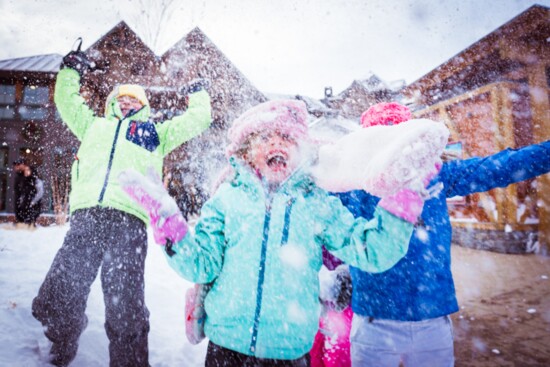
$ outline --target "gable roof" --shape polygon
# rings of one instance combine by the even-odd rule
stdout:
[[[134,47],[138,47],[144,51],[146,57],[151,57],[156,59],[157,57],[154,53],[144,42],[138,35],[125,21],[121,21],[100,38],[85,51],[103,48],[106,43],[115,50],[118,48],[127,46],[131,44]],[[124,35],[125,39],[120,39],[117,35]]]
[[[184,37],[167,50],[161,57],[162,61],[174,69],[184,69],[191,61],[203,61],[207,58],[210,60],[218,60],[218,67],[223,67],[225,72],[229,72],[238,77],[240,81],[259,92],[244,75],[227,57],[208,37],[199,27],[195,27]],[[211,65],[204,65],[205,66],[213,67],[215,65]],[[267,98],[262,94],[263,99]]]

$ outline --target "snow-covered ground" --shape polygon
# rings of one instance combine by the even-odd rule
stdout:
[[[41,324],[31,316],[31,302],[44,278],[56,252],[60,248],[65,234],[70,226],[39,228],[33,231],[22,229],[14,230],[3,224],[0,228],[0,366],[23,367],[36,367],[49,366],[46,357],[49,349],[48,340],[43,336]],[[170,366],[203,366],[207,343],[206,339],[198,345],[191,345],[186,339],[184,325],[184,301],[185,291],[191,284],[181,278],[169,267],[159,246],[150,241],[145,274],[146,300],[150,313],[151,330],[149,336],[150,364],[155,367]],[[104,308],[100,280],[96,279],[88,301],[87,314],[90,323],[80,338],[80,345],[77,356],[72,365],[82,367],[109,366],[108,341],[104,329]]]
[[[548,285],[550,258],[537,255],[505,255],[453,246],[453,272],[461,311],[453,315],[455,326],[457,365],[480,366],[515,365],[529,365],[527,356],[537,356],[538,360],[550,361],[547,345],[550,341],[550,294]],[[48,343],[42,333],[41,326],[31,315],[31,303],[69,226],[40,228],[33,231],[8,229],[7,225],[0,225],[0,366],[21,367],[48,367],[45,357],[48,351]],[[184,294],[190,284],[175,274],[167,265],[161,250],[156,244],[150,243],[146,267],[146,301],[151,314],[150,349],[150,364],[154,367],[181,366],[188,367],[203,366],[207,341],[195,346],[188,343],[184,329]],[[99,280],[95,281],[89,300],[87,312],[89,323],[80,340],[80,347],[73,366],[84,367],[108,366],[108,342],[103,328],[104,310]]]

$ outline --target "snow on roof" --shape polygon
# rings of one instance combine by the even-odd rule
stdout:
[[[48,54],[44,55],[41,55],[26,57],[12,59],[0,60],[0,71],[17,71],[40,72],[48,73],[51,72],[58,72],[61,61],[63,56],[56,54]]]
[[[390,89],[388,85],[383,81],[375,75],[373,75],[368,78],[369,79],[359,80],[354,81],[356,82],[368,91],[371,91],[386,90]]]

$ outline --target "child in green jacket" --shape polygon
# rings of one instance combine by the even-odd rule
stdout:
[[[109,339],[110,366],[148,366],[148,349],[149,313],[144,302],[144,264],[147,251],[146,224],[148,220],[147,212],[124,194],[117,179],[119,172],[130,168],[142,173],[151,166],[160,174],[164,157],[174,149],[208,128],[211,121],[210,98],[198,83],[189,97],[189,106],[186,113],[161,124],[149,122],[150,107],[143,87],[128,84],[117,86],[106,100],[105,116],[101,117],[95,115],[79,94],[81,76],[87,72],[89,63],[84,53],[74,50],[64,58],[56,82],[54,99],[61,118],[81,143],[72,168],[70,202],[71,215],[70,228],[33,303],[33,315],[43,324],[47,338],[53,343],[50,351],[51,363],[57,366],[66,366],[73,360],[77,352],[78,340],[87,323],[85,310],[90,288],[100,269],[106,312],[105,328]]]
[[[308,174],[298,169],[308,137],[307,112],[304,102],[294,100],[278,100],[261,104],[248,111],[235,121],[229,131],[228,155],[233,172],[204,205],[194,233],[187,231],[187,226],[179,212],[166,218],[160,213],[174,207],[160,185],[152,184],[141,176],[128,173],[122,177],[123,185],[131,196],[149,210],[157,241],[166,238],[175,243],[168,251],[168,262],[183,278],[196,283],[214,283],[205,300],[205,333],[209,340],[205,366],[309,366],[309,354],[318,326],[320,309],[318,273],[321,267],[323,246],[343,261],[370,272],[382,272],[392,267],[406,253],[414,222],[422,207],[422,199],[413,193],[399,193],[382,201],[373,220],[355,219],[337,198],[316,186]]]

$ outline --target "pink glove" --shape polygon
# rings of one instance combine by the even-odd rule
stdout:
[[[394,194],[386,197],[385,197],[380,200],[378,205],[394,215],[412,223],[416,222],[418,217],[422,212],[424,200],[418,193],[409,189],[403,189]]]
[[[430,181],[437,175],[441,168],[441,164],[437,162],[433,170],[422,180],[422,187],[420,187],[416,190],[405,188],[398,191],[394,194],[385,197],[380,200],[378,205],[394,215],[412,223],[416,223],[417,219],[421,214],[423,209],[424,200],[433,197],[439,193],[442,188],[442,184],[438,183],[428,190],[426,188]]]
[[[136,171],[130,170],[125,170],[119,177],[123,190],[135,201],[148,212],[150,219],[150,224],[153,230],[155,242],[161,245],[165,245],[169,241],[174,244],[184,238],[188,231],[188,225],[178,208],[174,200],[168,193],[159,179],[155,179],[150,172],[149,178]]]

